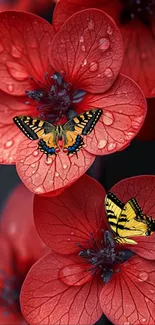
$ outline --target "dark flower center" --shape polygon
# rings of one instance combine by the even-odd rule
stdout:
[[[135,19],[136,18],[140,19],[145,25],[149,26],[151,17],[155,18],[155,0],[120,0],[121,4],[123,4],[123,10],[121,11],[120,18],[120,22],[123,24],[127,23],[131,20]]]
[[[36,82],[31,76],[32,83],[36,86],[34,90],[26,90],[26,94],[29,99],[31,99],[31,102],[26,102],[26,104],[32,104],[34,101],[38,112],[38,118],[46,120],[52,123],[56,121],[63,117],[69,118],[69,114],[73,109],[73,104],[82,101],[86,92],[83,90],[73,90],[71,83],[66,83],[64,77],[57,72],[50,76],[47,72],[44,77],[45,81],[45,85],[39,81]]]
[[[119,270],[119,264],[124,262],[128,260],[134,253],[128,249],[120,250],[113,239],[111,234],[109,230],[104,232],[103,240],[100,240],[102,241],[95,239],[92,235],[92,239],[91,243],[90,248],[86,249],[82,249],[79,253],[79,255],[87,260],[87,262],[91,264],[92,266],[90,269],[91,275],[98,273],[96,272],[100,272],[101,276],[102,277],[104,282],[107,283],[110,279],[113,273],[114,272],[118,272]]]
[[[20,310],[19,299],[20,290],[21,284],[19,284],[19,280],[14,276],[7,277],[9,276],[2,270],[0,270],[0,279],[2,279],[2,281],[3,285],[0,285],[0,306],[6,307],[8,311],[12,312],[13,313],[17,312]],[[8,314],[4,315],[7,316],[7,315]]]

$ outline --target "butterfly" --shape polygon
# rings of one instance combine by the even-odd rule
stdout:
[[[65,123],[64,125],[58,124],[55,126],[49,122],[28,116],[17,116],[12,119],[20,129],[29,139],[34,140],[40,139],[38,143],[38,148],[42,152],[46,154],[48,160],[48,156],[57,155],[61,148],[68,155],[72,154],[76,154],[84,145],[83,137],[81,135],[85,136],[91,133],[99,119],[102,114],[102,110],[98,109],[93,109],[77,115]]]
[[[105,208],[107,216],[108,221],[114,236],[115,241],[120,244],[137,244],[135,240],[129,238],[131,237],[140,236],[148,236],[152,234],[155,230],[155,220],[153,220],[151,216],[146,216],[148,215],[143,214],[142,210],[135,198],[132,198],[125,203],[121,202],[113,193],[109,192],[108,193],[105,198]]]

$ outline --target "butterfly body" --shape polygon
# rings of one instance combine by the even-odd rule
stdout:
[[[120,244],[136,244],[136,241],[129,237],[144,236],[148,236],[152,234],[155,230],[155,222],[152,217],[145,214],[143,214],[142,210],[135,198],[132,198],[125,204],[118,199],[113,193],[109,192],[105,199],[105,207],[108,221],[114,236],[115,241]]]
[[[82,135],[86,135],[90,133],[94,128],[100,117],[103,111],[99,109],[92,109],[94,110],[87,111],[81,114],[77,115],[64,124],[65,125],[58,124],[55,126],[51,123],[27,116],[17,116],[13,119],[15,123],[20,129],[29,139],[34,140],[40,139],[38,143],[38,147],[40,151],[46,153],[47,157],[51,155],[57,155],[61,149],[68,155],[72,154],[76,154],[84,145],[84,143]]]

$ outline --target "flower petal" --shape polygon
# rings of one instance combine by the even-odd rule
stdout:
[[[86,1],[80,0],[59,0],[54,10],[52,22],[53,25],[56,30],[59,30],[66,20],[75,13],[82,10],[89,8],[100,8],[103,2],[103,0],[98,0],[97,2],[94,0],[84,0]]]
[[[103,217],[105,216],[104,205],[104,199],[106,194],[104,188],[98,183],[90,177],[85,175],[77,181],[63,192],[63,193],[56,197],[51,198],[35,196],[34,203],[34,214],[35,224],[40,236],[49,247],[62,254],[70,254],[75,252],[79,252],[79,247],[75,244],[77,243],[85,247],[91,239],[91,234],[96,234],[101,229],[103,229]]]
[[[47,52],[47,49],[54,35],[53,27],[46,21],[39,17],[29,13],[14,11],[0,12],[0,34],[1,38],[0,47],[0,88],[11,95],[24,95],[26,90],[30,89],[31,84],[30,77],[31,76],[42,81],[44,77],[45,72],[48,71],[49,64]]]
[[[90,270],[91,266],[89,265],[83,264],[79,264],[76,263],[69,265],[62,268],[61,269],[59,273],[59,278],[60,276],[61,281],[69,286],[78,286],[88,282],[88,281],[92,280],[92,275],[91,277]]]
[[[106,91],[110,88],[117,76],[122,63],[123,53],[123,45],[121,35],[117,27],[111,18],[101,11],[96,9],[88,9],[77,13],[67,20],[67,21],[53,39],[50,52],[50,61],[55,70],[62,73],[62,70],[66,75],[67,81],[72,83],[76,89],[79,88],[94,93],[98,92],[99,93]]]
[[[95,108],[103,109],[103,113],[99,121],[92,132],[86,137],[85,141],[87,145],[86,150],[94,154],[100,155],[107,154],[120,150],[129,145],[130,141],[135,137],[143,123],[145,118],[147,109],[146,105],[146,101],[143,94],[137,84],[136,84],[129,78],[125,76],[120,75],[116,80],[110,90],[103,94],[97,95],[92,95],[90,94],[86,95],[82,102],[77,106],[77,110],[83,111]]]
[[[23,314],[30,325],[41,323],[45,325],[54,324],[68,325],[77,324],[81,325],[85,324],[87,325],[94,324],[100,317],[102,313],[99,303],[98,297],[101,290],[101,283],[96,283],[95,279],[81,286],[66,286],[59,278],[59,271],[62,267],[71,263],[72,259],[53,253],[44,257],[33,266],[27,276],[22,288],[21,295],[21,306]]]
[[[121,71],[132,78],[136,81],[143,91],[146,97],[155,97],[155,67],[154,63],[155,51],[155,47],[154,36],[149,28],[143,24],[138,21],[135,27],[135,24],[131,24],[127,27],[126,25],[125,27],[121,26],[121,30],[123,37],[125,49],[125,54],[122,69]]]
[[[12,272],[11,264],[12,260],[12,249],[10,243],[8,239],[5,235],[1,233],[0,236],[0,257],[1,255],[0,262],[0,286],[1,288],[4,282],[4,278],[3,273],[6,273],[4,272],[11,274]]]
[[[17,171],[20,177],[27,187],[33,192],[37,194],[42,194],[60,189],[69,185],[79,178],[90,166],[94,162],[95,156],[89,153],[85,149],[81,149],[78,153],[78,157],[74,154],[70,157],[62,151],[59,152],[57,156],[52,157],[52,156],[47,159],[45,154],[38,150],[38,141],[31,141],[26,139],[19,145],[17,153]]]
[[[138,176],[125,179],[119,182],[110,189],[110,191],[114,193],[117,197],[125,203],[126,202],[133,197],[137,198],[138,203],[143,210],[143,211],[146,215],[151,216],[155,219],[155,176],[151,175],[149,176]],[[155,232],[153,235],[144,237],[135,237],[137,244],[132,246],[132,250],[139,255],[147,259],[155,260]]]
[[[7,201],[6,205],[3,210],[1,217],[1,221],[0,228],[1,232],[8,236],[12,245],[14,251],[16,262],[16,268],[20,274],[25,274],[31,265],[42,256],[50,250],[47,247],[42,241],[39,236],[34,225],[33,216],[33,200],[34,196],[23,184],[19,184],[13,191]]]
[[[104,286],[100,296],[100,301],[103,311],[108,318],[115,324],[120,325],[124,324],[127,325],[131,324],[140,325],[144,324],[151,325],[155,324],[155,262],[149,261],[141,258],[137,256],[135,256],[120,266],[120,271],[113,275],[110,281]]]
[[[13,117],[17,115],[27,115],[34,116],[35,118],[37,111],[32,106],[28,105],[25,104],[25,103],[27,99],[24,97],[19,97],[11,96],[7,94],[2,91],[0,91],[0,163],[3,164],[14,164],[16,160],[16,154],[17,148],[20,142],[23,138],[23,134],[22,133],[13,122]]]

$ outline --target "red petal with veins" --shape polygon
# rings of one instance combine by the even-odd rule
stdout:
[[[90,273],[91,265],[81,264],[74,264],[76,263],[69,265],[62,268],[59,273],[59,276],[62,282],[70,286],[78,286],[88,282],[88,281],[92,280],[92,277]]]
[[[24,95],[26,90],[32,89],[32,85],[29,77],[32,76],[37,79],[43,81],[45,72],[48,71],[49,64],[47,50],[54,35],[53,27],[46,21],[41,18],[30,13],[14,11],[0,12],[0,40],[1,38],[0,47],[0,88],[11,95]]]
[[[70,325],[75,324],[73,325],[94,324],[99,319],[102,313],[99,302],[99,295],[101,291],[101,283],[96,283],[96,278],[81,286],[68,286],[59,279],[59,272],[62,267],[69,265],[72,261],[71,259],[58,254],[53,253],[44,257],[33,266],[27,276],[22,288],[21,295],[21,307],[24,316],[30,325],[42,324],[47,325],[53,324]]]
[[[34,214],[35,224],[40,236],[49,247],[62,254],[70,254],[75,252],[79,252],[79,244],[84,247],[87,247],[93,236],[99,232],[104,228],[103,219],[105,216],[104,205],[105,191],[101,185],[87,175],[82,176],[76,183],[67,188],[63,193],[56,197],[48,198],[35,196],[34,203]]]
[[[121,181],[112,187],[110,190],[112,192],[121,200],[125,203],[126,202],[133,197],[135,197],[136,198],[138,203],[142,209],[145,214],[149,216],[152,216],[153,219],[155,219],[155,176],[150,175],[152,176],[138,176],[125,179]],[[155,260],[155,233],[152,234],[154,235],[143,237],[144,236],[139,237],[135,237],[135,241],[137,242],[137,245],[130,246],[131,249],[139,255],[147,259]],[[129,244],[128,247],[129,249]]]
[[[131,140],[135,137],[142,125],[144,121],[147,112],[146,101],[143,94],[137,84],[136,84],[130,79],[125,76],[120,75],[116,80],[110,90],[103,94],[97,95],[92,95],[90,94],[86,95],[82,102],[77,106],[77,111],[80,112],[91,109],[96,108],[103,109],[103,113],[96,125],[93,131],[86,137],[85,141],[87,145],[86,150],[94,154],[99,155],[108,154],[120,150],[129,145]]]
[[[18,174],[27,187],[33,192],[37,194],[42,194],[60,189],[69,185],[82,176],[91,165],[96,157],[89,153],[83,148],[78,153],[78,157],[74,154],[70,157],[62,151],[59,152],[57,156],[53,155],[46,159],[46,155],[39,150],[37,150],[38,146],[38,140],[32,141],[26,139],[25,141],[21,142],[18,148],[17,153],[17,160],[16,165]]]
[[[7,201],[6,205],[3,210],[1,217],[1,221],[0,228],[1,232],[8,236],[13,247],[16,260],[16,267],[19,273],[25,274],[31,265],[38,259],[50,250],[47,247],[42,241],[38,235],[35,228],[33,218],[33,200],[34,196],[23,184],[19,184],[13,191]]]
[[[99,93],[103,92],[110,88],[118,74],[122,63],[123,53],[123,45],[121,35],[117,27],[111,18],[101,11],[96,9],[88,9],[77,13],[70,17],[53,39],[50,52],[50,62],[57,72],[65,72],[67,81],[72,83],[76,89],[79,88],[94,93],[98,92]]]
[[[120,271],[113,275],[110,281],[104,286],[100,296],[100,301],[102,309],[105,314],[114,324],[120,325],[124,324],[127,325],[131,324],[138,325],[146,324],[144,325],[151,325],[155,324],[155,262],[146,260],[140,257],[136,256],[119,266]]]
[[[25,97],[19,97],[11,96],[1,91],[0,92],[0,163],[3,164],[15,164],[16,158],[16,154],[17,148],[21,140],[24,138],[22,133],[14,123],[13,121],[13,117],[17,115],[25,115],[36,116],[37,112],[35,108],[29,105],[24,104],[27,100],[27,98]]]

